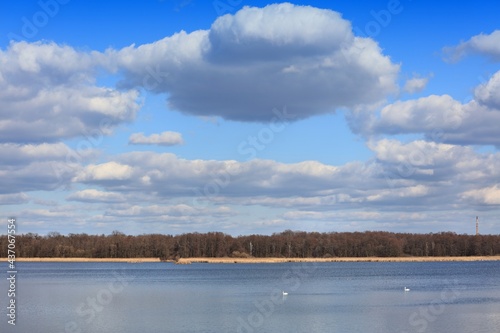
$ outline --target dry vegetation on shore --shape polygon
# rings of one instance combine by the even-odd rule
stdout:
[[[204,263],[239,263],[243,264],[260,263],[276,263],[299,262],[315,262],[319,263],[328,262],[438,262],[461,261],[500,261],[500,256],[462,256],[458,257],[357,257],[335,258],[233,258],[229,257],[213,258],[181,258],[176,261],[167,261],[179,264]],[[160,258],[17,258],[16,261],[21,262],[120,262],[135,263],[160,262]],[[0,261],[5,262],[8,258],[0,258]]]
[[[160,258],[53,258],[47,257],[39,258],[35,257],[33,258],[16,258],[16,262],[122,262],[135,263],[156,262],[160,262]],[[0,258],[0,261],[4,262],[7,261],[7,258]]]
[[[176,262],[179,264],[202,263],[275,263],[298,262],[315,262],[319,263],[328,262],[434,262],[457,261],[488,261],[492,260],[496,261],[500,261],[500,256],[471,256],[467,257],[355,257],[333,258],[227,258],[181,258]]]

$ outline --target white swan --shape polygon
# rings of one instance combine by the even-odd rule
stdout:
[[[404,286],[404,291],[407,292],[411,291],[410,290],[409,288],[405,287]]]
[[[282,291],[282,295],[285,296],[289,295],[288,294],[288,292]]]

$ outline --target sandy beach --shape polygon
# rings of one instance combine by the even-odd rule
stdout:
[[[167,261],[179,264],[204,263],[257,263],[275,263],[298,262],[389,262],[434,262],[457,261],[500,261],[500,255],[496,256],[470,256],[448,257],[357,257],[335,258],[232,258],[228,257],[216,258],[181,258],[176,261],[172,260]],[[16,262],[122,262],[135,263],[160,262],[160,258],[16,258]],[[8,258],[0,258],[0,261],[5,262]]]

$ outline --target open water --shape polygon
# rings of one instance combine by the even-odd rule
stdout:
[[[36,332],[40,333],[85,332],[135,333],[140,332],[212,332],[216,333],[231,332],[364,332],[451,332],[456,333],[475,332],[500,333],[500,262],[485,261],[481,262],[392,263],[320,263],[248,264],[204,264],[176,265],[169,263],[17,263],[15,326],[8,324],[8,282],[5,278],[0,282],[1,308],[0,332]],[[405,286],[411,290],[405,293]],[[289,294],[283,297],[283,290]]]

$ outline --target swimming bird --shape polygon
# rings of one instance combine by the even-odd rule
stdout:
[[[407,292],[411,291],[410,290],[409,288],[405,287],[404,286],[404,291]]]
[[[285,296],[289,295],[288,294],[288,292],[282,291],[282,295]]]

